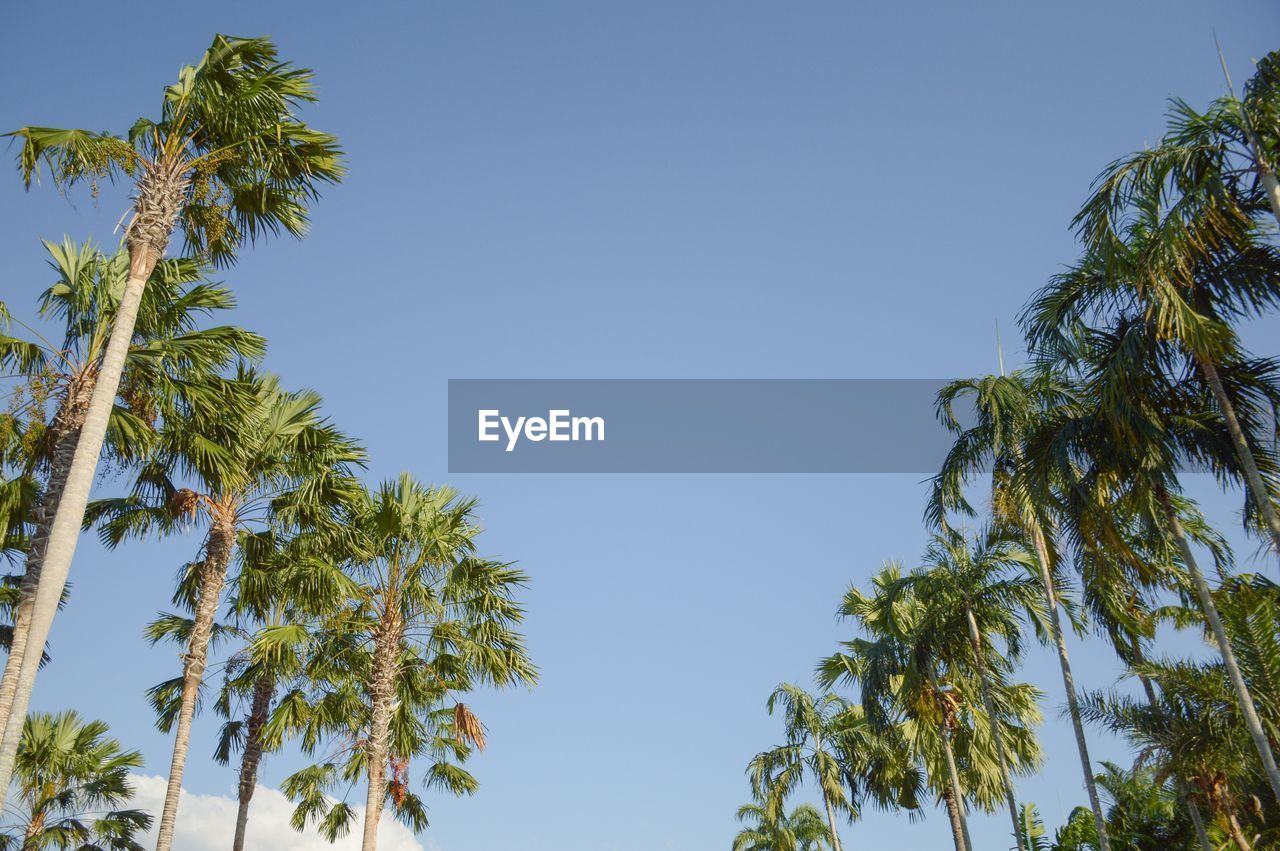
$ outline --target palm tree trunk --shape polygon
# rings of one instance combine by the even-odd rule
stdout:
[[[177,721],[174,746],[165,799],[157,835],[156,851],[170,851],[174,833],[183,777],[190,741],[191,726],[207,661],[208,645],[211,637],[222,590],[235,541],[235,513],[219,505],[210,527],[204,560],[200,569],[199,588],[192,630],[185,659],[180,709]]]
[[[963,796],[949,732],[944,726],[942,730],[942,740],[948,778],[943,794],[951,824],[956,851],[974,851],[969,839],[967,823],[963,809]]]
[[[1197,805],[1190,796],[1189,790],[1181,777],[1175,774],[1173,780],[1179,798],[1187,808],[1201,851],[1214,851],[1205,828],[1202,816]],[[1154,709],[1158,709],[1158,700],[1154,686],[1150,679],[1144,675],[1139,674],[1138,677],[1149,703]],[[1145,661],[1140,640],[1135,636],[1131,643],[1131,653],[1136,665],[1140,665]]]
[[[1244,834],[1240,824],[1237,818],[1233,812],[1227,812],[1226,817],[1230,835],[1240,851],[1253,851],[1252,847]]]
[[[1260,512],[1271,538],[1276,555],[1280,557],[1280,520],[1260,472],[1251,448],[1215,365],[1205,359],[1196,358],[1200,369],[1210,387],[1227,426],[1236,454],[1245,473],[1246,482],[1254,504]]]
[[[1180,797],[1186,804],[1201,851],[1215,851],[1210,840],[1199,808],[1190,796],[1190,792],[1180,778],[1175,780],[1175,787]]]
[[[238,792],[239,802],[233,847],[233,851],[243,851],[250,804],[255,790],[257,773],[263,752],[262,730],[267,720],[275,690],[275,681],[269,676],[262,676],[255,684],[247,726],[247,731],[240,772]]]
[[[833,851],[842,851],[842,847],[837,828],[834,810],[829,797],[825,791],[822,795],[832,841]]]
[[[362,851],[376,851],[378,826],[386,794],[386,767],[389,756],[390,726],[395,707],[397,667],[403,628],[397,613],[389,611],[375,638],[372,680],[370,684],[371,710],[371,722],[368,743],[368,783],[365,818],[363,828]]]
[[[47,808],[41,807],[32,813],[29,821],[24,831],[23,840],[21,847],[24,851],[28,848],[34,849],[39,848],[41,844],[38,840],[44,836],[47,814]]]
[[[1176,512],[1166,490],[1160,486],[1157,494],[1196,590],[1202,610],[1217,643],[1247,726],[1259,755],[1270,786],[1276,798],[1280,802],[1280,772],[1247,685],[1240,670],[1228,636],[1223,626],[1209,587],[1199,568]]]
[[[1013,827],[1017,851],[1026,851],[1013,784],[1004,750],[1002,736],[998,719],[995,713],[988,672],[983,655],[982,639],[971,607],[966,600],[965,611],[971,644],[974,651],[983,705],[988,717],[994,747]]]
[[[1271,170],[1265,168],[1261,170],[1261,180],[1269,200],[1274,215],[1279,226],[1280,224],[1280,182]]]
[[[965,798],[955,758],[949,725],[949,720],[945,714],[939,731],[942,742],[948,778],[947,786],[953,793],[954,812],[950,813],[953,819],[953,829],[958,822],[959,829],[958,837],[962,839],[965,851],[973,851],[973,845],[969,833],[965,808]],[[933,663],[929,663],[926,668],[927,677],[935,695],[941,697],[942,691]]]
[[[0,810],[4,804],[12,778],[14,762],[42,653],[65,588],[97,466],[146,282],[164,251],[164,245],[157,251],[144,246],[131,251],[129,273],[99,370],[97,379],[45,548],[40,577],[13,698],[0,740]]]
[[[29,635],[36,594],[39,585],[43,560],[54,518],[67,481],[80,432],[84,422],[96,381],[94,372],[91,366],[70,379],[66,394],[50,426],[51,453],[49,475],[42,493],[32,513],[33,531],[28,545],[23,582],[18,605],[15,611],[11,645],[0,685],[0,719],[7,719],[12,708]]]
[[[1043,531],[1038,521],[1031,519],[1026,525],[1034,546],[1039,564],[1052,632],[1059,660],[1072,725],[1101,851],[1112,851],[1089,755],[1068,653],[1063,633],[1055,585],[1052,574],[1047,544]]]
[[[1253,160],[1278,225],[1280,225],[1280,183],[1267,157],[1263,157],[1261,141],[1255,132],[1247,115],[1243,104],[1237,100],[1239,108],[1247,142]]]

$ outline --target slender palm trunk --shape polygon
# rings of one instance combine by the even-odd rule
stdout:
[[[117,392],[145,284],[164,250],[162,245],[158,252],[145,247],[131,251],[129,274],[98,373],[97,380],[50,530],[41,567],[41,572],[12,701],[0,741],[0,805],[2,809],[11,782],[15,758],[43,650],[67,581],[111,412]],[[12,676],[6,671],[5,680]]]
[[[1189,790],[1182,778],[1175,774],[1173,778],[1175,789],[1179,798],[1187,808],[1201,851],[1215,851],[1209,839],[1199,808],[1191,797]],[[1154,685],[1148,677],[1140,674],[1138,677],[1149,703],[1154,709],[1158,709],[1158,700]],[[1142,665],[1144,658],[1140,641],[1135,636],[1131,644],[1131,651],[1135,664]]]
[[[1198,843],[1202,851],[1215,851],[1208,835],[1202,815],[1198,807],[1190,795],[1190,791],[1180,778],[1175,778],[1175,788],[1180,798],[1186,806],[1191,819]]]
[[[1000,771],[1006,799],[1012,821],[1017,851],[1026,851],[1013,784],[1003,744],[1003,739],[992,696],[988,669],[985,663],[982,638],[971,607],[966,601],[965,612],[971,644],[974,650],[983,704],[989,720],[993,744]]]
[[[1279,226],[1280,224],[1280,183],[1268,159],[1263,156],[1261,141],[1255,132],[1245,112],[1243,104],[1238,102],[1244,126],[1247,144],[1272,210]]]
[[[1233,812],[1228,811],[1226,815],[1226,820],[1230,834],[1239,851],[1253,851],[1252,846],[1247,839],[1237,818]]]
[[[207,539],[205,557],[200,569],[199,588],[193,625],[184,662],[183,687],[165,799],[157,833],[156,851],[170,851],[174,833],[183,777],[190,741],[191,726],[207,661],[208,648],[235,539],[235,512],[218,503]]]
[[[825,791],[822,795],[832,841],[833,851],[842,851],[842,846],[837,829],[835,813],[829,797]]]
[[[38,840],[44,836],[47,811],[44,807],[32,813],[30,821],[24,831],[22,849],[33,848],[39,848],[41,844]]]
[[[363,828],[362,851],[376,851],[379,822],[386,795],[386,769],[389,753],[391,719],[395,709],[395,691],[398,660],[403,629],[398,613],[388,612],[375,638],[373,670],[370,692],[372,714],[367,748],[368,758],[368,783],[365,818]]]
[[[1280,557],[1280,519],[1258,467],[1254,455],[1237,416],[1234,405],[1228,395],[1215,365],[1205,359],[1196,358],[1200,369],[1210,387],[1226,423],[1238,459],[1244,471],[1247,485],[1254,504],[1258,508],[1272,541],[1275,553]]]
[[[954,804],[954,811],[949,810],[953,823],[953,830],[958,824],[959,830],[956,838],[963,841],[964,851],[974,851],[968,828],[965,804],[965,798],[955,758],[948,714],[944,710],[940,733],[948,778],[947,786],[953,794],[948,804]],[[929,682],[935,696],[941,698],[942,690],[936,671],[930,663],[926,671]]]
[[[84,422],[96,381],[92,364],[69,381],[66,394],[50,426],[51,453],[49,474],[43,491],[32,513],[33,532],[27,549],[25,569],[19,602],[14,615],[11,646],[0,685],[0,719],[7,719],[12,708],[29,635],[36,594],[40,580],[42,564],[57,508],[65,488],[80,432]]]
[[[1279,226],[1280,224],[1280,181],[1273,172],[1268,169],[1261,169],[1261,180],[1269,200],[1274,215]]]
[[[1212,593],[1199,567],[1176,512],[1166,491],[1160,487],[1158,495],[1178,548],[1190,573],[1203,613],[1218,646],[1247,726],[1256,748],[1273,794],[1280,802],[1280,772],[1248,687],[1239,668],[1234,652],[1212,597]]]
[[[127,279],[98,371],[96,383],[49,534],[14,696],[0,739],[0,808],[2,812],[12,778],[14,763],[41,656],[66,585],[108,425],[147,280],[164,253],[186,196],[190,180],[184,162],[162,160],[145,164],[138,179],[134,215],[126,231],[130,254]]]
[[[247,725],[246,736],[240,772],[238,792],[239,802],[233,847],[233,851],[243,851],[249,811],[256,784],[257,773],[263,752],[263,728],[267,720],[275,691],[275,680],[269,676],[262,676],[255,684]]]
[[[1112,851],[1089,754],[1079,707],[1079,702],[1061,623],[1056,587],[1053,579],[1047,544],[1043,530],[1037,520],[1031,519],[1026,525],[1034,546],[1039,564],[1052,632],[1059,660],[1072,725],[1101,851]]]
[[[951,824],[956,851],[975,851],[970,841],[968,828],[964,810],[964,800],[949,730],[944,727],[942,731],[942,740],[948,778],[943,794]]]

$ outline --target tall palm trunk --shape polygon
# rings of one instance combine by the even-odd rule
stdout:
[[[1280,224],[1280,182],[1271,170],[1265,168],[1261,170],[1261,180],[1269,200],[1274,215],[1279,226]]]
[[[97,379],[49,535],[14,695],[0,740],[0,806],[2,810],[12,778],[14,763],[40,660],[67,581],[106,432],[147,279],[163,256],[185,198],[189,180],[179,164],[159,162],[146,165],[138,183],[135,215],[128,228],[130,264],[126,283],[99,369]]]
[[[988,717],[996,757],[998,762],[1005,794],[1012,822],[1017,851],[1026,851],[1013,784],[1003,745],[1003,739],[992,696],[989,675],[983,654],[983,641],[972,608],[966,600],[965,611],[971,645],[974,651],[983,705]]]
[[[1257,750],[1273,794],[1280,802],[1280,772],[1248,687],[1239,668],[1234,652],[1212,597],[1212,593],[1199,567],[1167,491],[1161,486],[1157,494],[1178,547],[1190,574],[1206,620],[1218,646],[1247,726]]]
[[[176,820],[186,759],[189,750],[191,726],[207,661],[208,647],[235,540],[236,529],[234,508],[224,503],[215,503],[214,514],[207,540],[205,558],[200,568],[199,587],[193,625],[185,657],[180,709],[176,725],[175,739],[165,798],[157,835],[156,851],[170,851]]]
[[[11,644],[0,686],[0,719],[7,719],[12,708],[29,635],[36,594],[41,574],[42,563],[59,502],[65,488],[76,446],[87,412],[96,381],[93,366],[91,365],[69,379],[65,396],[51,423],[49,436],[51,447],[49,475],[42,493],[32,513],[33,532],[27,549],[25,569],[19,602],[15,612]]]
[[[1229,832],[1233,841],[1240,851],[1253,851],[1252,846],[1247,839],[1236,816],[1233,812],[1227,811],[1225,819],[1227,823]]]
[[[956,851],[974,851],[969,839],[967,823],[964,812],[963,795],[949,730],[944,727],[941,734],[948,778],[943,794],[951,824]]]
[[[1211,389],[1219,408],[1226,422],[1236,455],[1244,471],[1247,485],[1254,504],[1260,511],[1272,541],[1276,555],[1280,557],[1280,520],[1260,472],[1247,438],[1241,426],[1233,404],[1226,392],[1220,376],[1215,365],[1206,359],[1197,358],[1198,365]]]
[[[273,677],[263,675],[255,684],[247,726],[245,743],[240,771],[238,792],[239,802],[233,847],[233,851],[243,851],[250,804],[255,790],[257,774],[264,748],[262,732],[268,717],[276,686]]]
[[[33,848],[39,848],[41,843],[37,841],[43,837],[48,810],[43,807],[33,812],[30,820],[24,831],[22,849]]]
[[[1056,587],[1053,579],[1047,544],[1039,521],[1031,517],[1025,524],[1031,538],[1039,563],[1043,588],[1050,618],[1051,630],[1057,652],[1072,725],[1101,851],[1112,851],[1086,741],[1073,675],[1061,623]]]
[[[1274,216],[1280,226],[1280,183],[1268,158],[1264,156],[1261,141],[1254,130],[1242,102],[1237,101],[1245,131],[1246,141]],[[1225,59],[1223,60],[1224,74],[1226,71]],[[1228,85],[1230,88],[1230,78],[1227,74]]]
[[[833,846],[833,851],[842,851],[842,846],[837,829],[835,814],[829,795],[824,791],[822,795]]]
[[[955,758],[951,735],[950,714],[944,709],[940,732],[948,778],[947,786],[951,793],[951,797],[947,799],[958,851],[975,851],[970,837],[965,809],[965,798]],[[927,668],[927,676],[935,697],[940,700],[943,693],[936,672],[930,662]]]
[[[396,680],[403,626],[398,613],[388,610],[375,638],[373,668],[370,692],[371,702],[371,726],[367,745],[368,761],[368,783],[365,818],[363,828],[362,851],[376,851],[378,827],[386,793],[386,767],[389,756],[390,726],[396,703]]]
[[[1173,781],[1179,798],[1187,808],[1201,851],[1215,851],[1208,836],[1199,808],[1192,799],[1186,784],[1180,776],[1174,774]],[[1158,710],[1158,700],[1154,685],[1147,676],[1139,674],[1138,678],[1150,705]],[[1135,664],[1140,665],[1145,661],[1140,641],[1134,636],[1131,643],[1131,651]]]

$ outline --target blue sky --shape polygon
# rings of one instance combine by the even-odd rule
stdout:
[[[291,384],[320,390],[335,421],[369,445],[373,479],[406,469],[427,480],[446,480],[445,391],[449,377],[947,377],[995,370],[997,321],[1016,364],[1015,315],[1031,291],[1075,255],[1066,223],[1107,161],[1157,138],[1169,95],[1202,103],[1221,92],[1214,28],[1239,82],[1273,42],[1280,10],[1258,1],[1216,6],[1204,2],[1024,4],[708,3],[134,4],[20,4],[7,9],[0,37],[0,130],[31,124],[122,130],[157,107],[161,88],[218,33],[274,36],[286,57],[316,68],[322,102],[306,117],[347,145],[351,176],[318,204],[309,239],[266,243],[221,276],[239,294],[238,322],[270,338],[269,366]],[[528,637],[544,678],[535,691],[478,696],[474,706],[490,728],[491,749],[472,764],[483,785],[475,799],[433,799],[427,841],[446,851],[629,851],[726,847],[747,792],[743,764],[778,736],[763,701],[779,680],[808,682],[814,662],[847,633],[832,617],[842,591],[890,558],[915,559],[923,547],[922,486],[911,476],[470,476],[449,481],[481,498],[488,550],[531,572]],[[88,540],[77,553],[72,601],[54,628],[55,663],[40,678],[38,708],[80,707],[147,754],[149,773],[165,772],[170,742],[154,731],[143,690],[179,670],[174,649],[145,647],[140,629],[170,599],[175,571],[201,544],[191,536],[103,551]],[[119,192],[61,198],[47,185],[25,193],[15,173],[0,182],[1,299],[21,309],[49,282],[38,238],[91,237],[107,243],[124,206]],[[1019,789],[1055,823],[1084,798],[1051,658],[1035,653],[1025,675],[1047,691],[1047,771]],[[950,840],[940,812],[917,824],[876,813],[844,832],[849,847],[938,848]],[[210,762],[216,720],[198,720],[186,785],[204,795],[233,795],[234,772]],[[1079,682],[1100,688],[1116,676],[1102,645],[1075,646]],[[980,848],[1008,846],[1003,819],[977,817],[972,830]],[[1210,496],[1214,519],[1234,532],[1239,499]],[[1273,355],[1277,321],[1249,328],[1249,341]],[[263,780],[273,785],[300,763],[291,755],[266,762]],[[1097,735],[1096,756],[1124,759],[1124,746]]]

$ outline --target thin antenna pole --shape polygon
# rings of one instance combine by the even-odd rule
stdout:
[[[999,369],[1001,377],[1005,377],[1005,370],[1004,357],[1001,339],[998,318],[995,323],[995,327],[997,350]]]
[[[1233,83],[1229,71],[1227,62],[1215,29],[1213,32],[1215,45],[1217,51],[1228,92],[1234,100],[1235,97]]]

